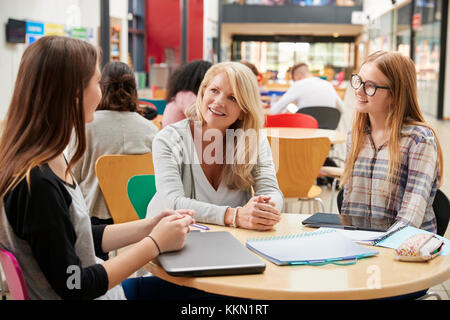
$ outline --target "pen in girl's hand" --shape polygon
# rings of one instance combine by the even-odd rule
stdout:
[[[210,228],[206,226],[199,224],[196,223],[192,224],[189,226],[205,230],[209,230]]]

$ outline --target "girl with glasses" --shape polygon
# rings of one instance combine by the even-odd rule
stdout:
[[[436,233],[436,220],[432,205],[437,190],[440,185],[442,173],[443,157],[438,138],[434,130],[425,121],[418,104],[417,95],[416,70],[413,61],[399,53],[379,51],[370,55],[363,64],[358,74],[352,75],[351,84],[355,91],[356,102],[354,121],[347,143],[347,158],[342,181],[344,192],[341,213],[346,214],[392,219],[395,221],[391,229],[406,225],[410,225]]]

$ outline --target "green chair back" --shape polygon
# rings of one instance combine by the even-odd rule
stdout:
[[[127,191],[129,199],[139,218],[142,219],[146,217],[147,207],[156,192],[155,177],[154,175],[137,175],[130,178],[127,185]]]

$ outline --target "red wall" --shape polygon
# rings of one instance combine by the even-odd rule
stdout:
[[[189,0],[189,14],[188,37],[188,59],[189,61],[201,59],[203,58],[203,25],[204,13],[203,8],[204,0]]]
[[[180,0],[147,0],[147,54],[146,65],[148,71],[148,61],[149,57],[155,57],[155,63],[161,63],[165,61],[165,48],[174,48],[177,63],[181,63],[181,23]],[[188,0],[188,57],[188,61],[190,61],[203,58],[203,0]]]

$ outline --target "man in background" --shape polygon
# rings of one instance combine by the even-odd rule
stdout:
[[[306,63],[300,63],[293,66],[291,70],[291,75],[294,83],[282,97],[275,104],[271,106],[270,113],[272,114],[285,113],[287,110],[287,106],[291,103],[295,102],[299,110],[305,107],[319,106],[328,107],[335,107],[343,114],[343,103],[333,86],[329,82],[314,76]]]

